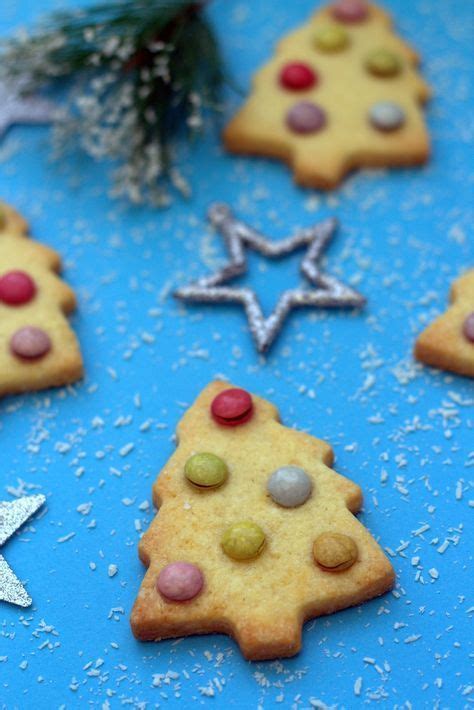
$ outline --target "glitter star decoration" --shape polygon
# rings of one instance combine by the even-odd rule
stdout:
[[[0,547],[45,503],[45,495],[24,496],[12,501],[0,501]],[[0,600],[23,607],[31,606],[32,601],[24,587],[1,554],[0,556]]]
[[[22,86],[21,82],[0,82],[0,139],[4,136],[13,125],[22,124],[44,124],[53,122],[58,115],[58,107],[51,101],[35,95],[22,96]]]
[[[322,273],[317,263],[332,237],[338,223],[333,217],[307,228],[300,229],[292,236],[277,242],[271,241],[242,221],[236,219],[228,205],[219,203],[211,206],[208,213],[209,221],[223,237],[229,256],[227,263],[218,271],[191,284],[177,289],[174,295],[182,301],[213,303],[238,303],[244,306],[251,332],[259,352],[267,351],[277,336],[289,312],[295,307],[310,306],[318,308],[361,308],[365,303],[365,298],[333,276]],[[252,289],[224,285],[230,280],[245,273],[247,269],[246,249],[249,248],[269,258],[281,258],[304,246],[308,247],[300,264],[300,271],[313,288],[285,290],[280,296],[272,313],[266,319],[256,295]]]

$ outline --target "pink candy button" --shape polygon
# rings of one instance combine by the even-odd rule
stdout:
[[[204,583],[204,578],[202,572],[196,565],[182,561],[169,564],[163,568],[158,576],[156,584],[158,592],[169,601],[187,601],[192,599],[198,595],[201,591]]]
[[[466,339],[472,343],[474,343],[474,311],[469,315],[467,316],[463,324],[463,333]]]
[[[343,23],[355,23],[364,21],[368,15],[368,7],[364,0],[337,0],[332,7],[332,14],[334,18]]]
[[[33,326],[26,326],[16,331],[11,338],[10,343],[10,350],[16,356],[27,360],[40,358],[47,354],[52,346],[50,336],[43,330]]]
[[[289,110],[286,116],[286,124],[292,131],[301,134],[309,134],[317,132],[325,127],[327,120],[325,111],[318,105],[308,101],[302,101],[292,106]]]

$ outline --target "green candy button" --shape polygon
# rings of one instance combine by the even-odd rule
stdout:
[[[402,66],[401,62],[398,56],[389,50],[381,49],[371,52],[366,61],[366,67],[374,75],[382,77],[390,77],[395,76],[400,73]]]
[[[221,539],[221,545],[226,555],[236,560],[246,560],[251,559],[259,555],[262,550],[265,543],[265,535],[262,529],[256,524],[251,521],[241,521],[230,526],[226,529]]]
[[[187,479],[195,486],[201,488],[214,488],[218,487],[224,483],[228,476],[228,469],[224,461],[217,456],[211,453],[197,453],[189,458],[186,463],[184,471]]]
[[[337,25],[324,27],[317,31],[314,36],[314,42],[317,48],[325,52],[336,52],[341,50],[347,46],[348,42],[348,35],[343,28],[338,27]]]

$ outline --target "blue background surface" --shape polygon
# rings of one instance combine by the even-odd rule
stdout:
[[[329,195],[294,188],[285,165],[224,155],[217,136],[210,136],[183,155],[182,165],[195,190],[189,202],[177,199],[167,211],[131,208],[108,199],[104,167],[91,164],[49,165],[47,128],[15,127],[0,145],[1,196],[28,217],[34,237],[58,249],[64,257],[65,278],[78,293],[79,309],[72,321],[83,347],[86,380],[68,389],[6,399],[0,404],[1,496],[40,491],[47,495],[46,510],[2,550],[35,601],[28,611],[3,605],[0,610],[0,706],[8,708],[102,707],[358,707],[366,705],[467,708],[474,698],[472,666],[472,523],[473,411],[473,382],[413,364],[411,352],[415,336],[445,305],[451,281],[473,261],[473,90],[473,4],[462,0],[386,0],[402,36],[413,42],[424,58],[423,73],[436,92],[426,114],[433,141],[433,160],[423,169],[358,173]],[[151,484],[172,451],[175,424],[202,387],[219,374],[272,400],[280,409],[283,421],[329,441],[335,449],[338,470],[360,484],[366,497],[361,519],[389,552],[399,578],[394,592],[362,606],[306,624],[302,654],[290,660],[251,664],[243,661],[234,642],[221,635],[150,644],[139,644],[131,635],[127,618],[144,572],[136,554],[139,536],[152,519]],[[221,243],[205,224],[206,207],[215,199],[230,201],[242,217],[276,238],[334,213],[343,225],[328,252],[327,268],[356,286],[369,298],[364,314],[301,311],[292,315],[267,359],[257,357],[239,307],[179,306],[169,294],[173,287],[206,272],[223,256]],[[315,0],[218,2],[211,9],[233,75],[246,88],[255,69],[271,56],[276,39],[309,16]],[[282,288],[298,282],[296,258],[277,264],[254,259],[248,277],[268,310]],[[4,0],[0,14],[0,32],[5,33],[60,3]],[[229,116],[241,100],[232,94],[225,109]],[[108,578],[109,564],[118,565],[117,575]]]

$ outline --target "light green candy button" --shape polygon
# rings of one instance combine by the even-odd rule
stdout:
[[[217,456],[211,453],[197,453],[189,458],[186,463],[184,471],[187,479],[195,486],[201,488],[215,488],[223,484],[226,480],[228,476],[228,469],[224,461]]]
[[[230,526],[226,529],[221,539],[221,545],[226,555],[236,560],[244,560],[251,559],[259,555],[262,550],[265,543],[265,535],[262,529],[256,524],[251,521],[241,521]]]
[[[325,52],[336,52],[341,50],[347,46],[348,42],[348,34],[344,29],[336,25],[329,25],[317,31],[314,36],[314,42],[317,48]]]

